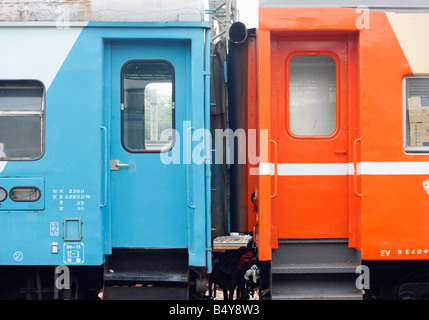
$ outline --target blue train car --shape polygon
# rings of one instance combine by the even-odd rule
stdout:
[[[1,282],[0,292],[24,297],[11,287],[27,288],[23,292],[30,298],[43,297],[45,287],[53,287],[54,294],[66,297],[80,293],[73,288],[88,286],[86,291],[97,295],[103,287],[103,299],[162,298],[186,299],[205,290],[205,275],[211,270],[210,169],[209,161],[210,145],[205,132],[210,129],[210,53],[209,24],[203,21],[203,1],[187,1],[186,5],[171,1],[151,1],[140,4],[130,1],[42,2],[38,1],[1,6],[0,38],[0,273],[14,280]],[[67,266],[71,276],[71,290],[60,290],[50,280],[56,266]],[[202,161],[191,159],[193,154]]]

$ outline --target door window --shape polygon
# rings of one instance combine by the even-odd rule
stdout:
[[[148,152],[165,152],[171,149],[173,145],[174,113],[174,71],[172,65],[166,61],[140,60],[126,62],[122,69],[122,97],[121,106],[122,128],[122,144],[127,151],[139,153]]]
[[[334,58],[327,56],[294,56],[289,63],[289,128],[292,133],[299,136],[327,136],[333,134],[336,128],[337,117],[336,98],[337,93],[336,74],[336,64]]]

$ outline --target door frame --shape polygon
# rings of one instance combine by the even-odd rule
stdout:
[[[182,80],[179,85],[174,85],[177,107],[172,110],[172,114],[176,113],[175,121],[186,122],[187,112],[186,106],[188,98],[186,94],[189,83],[185,79],[189,77],[189,71],[185,68],[190,49],[183,41],[170,42],[166,41],[141,40],[121,42],[115,41],[111,43],[111,94],[110,98],[111,114],[109,127],[111,139],[110,144],[110,161],[117,160],[129,166],[124,168],[111,168],[110,179],[109,183],[115,197],[110,198],[112,227],[111,231],[113,248],[186,248],[188,243],[186,226],[187,222],[186,191],[192,187],[186,177],[186,166],[182,164],[165,164],[161,158],[163,150],[154,150],[150,152],[144,149],[140,150],[130,150],[124,143],[123,135],[125,127],[124,116],[124,88],[123,84],[125,67],[134,61],[141,61],[145,63],[155,63],[162,60],[167,61],[178,81]],[[172,144],[171,151],[179,152],[183,149],[182,144]],[[175,193],[173,186],[179,184],[185,187]],[[182,124],[175,123],[174,127],[180,130]],[[151,186],[146,189],[147,183]]]
[[[257,224],[255,232],[258,238],[259,259],[263,261],[271,260],[272,250],[278,248],[277,221],[276,217],[277,213],[276,199],[271,197],[275,192],[277,173],[275,166],[276,158],[276,150],[273,138],[271,120],[274,115],[270,106],[276,103],[271,94],[271,88],[274,84],[272,76],[272,65],[273,61],[272,52],[273,39],[277,36],[292,35],[324,35],[341,34],[347,36],[348,50],[347,56],[348,60],[348,94],[347,98],[349,114],[348,119],[348,134],[347,149],[350,150],[349,159],[356,163],[360,163],[360,148],[358,143],[354,143],[360,136],[360,130],[359,89],[358,85],[359,75],[358,44],[359,34],[357,30],[340,31],[320,28],[320,31],[308,30],[303,29],[299,31],[292,30],[288,31],[284,28],[274,27],[276,20],[259,27],[256,50],[257,54],[257,73],[258,77],[257,88],[258,103],[256,110],[258,117],[257,130],[265,130],[266,134],[262,137],[268,140],[263,142],[260,134],[259,139],[260,170],[256,183],[258,210],[256,217]],[[353,164],[348,161],[348,183],[349,187],[348,196],[349,205],[348,220],[348,238],[350,247],[360,248],[360,231],[361,197],[354,192],[361,189],[359,168],[354,172]],[[268,154],[264,151],[268,149]]]
[[[346,238],[348,221],[348,165],[350,154],[348,147],[348,119],[349,115],[348,98],[348,40],[346,35],[304,34],[306,35],[282,35],[272,37],[272,56],[271,75],[274,85],[271,89],[271,111],[273,115],[271,123],[271,139],[276,141],[276,197],[272,197],[272,207],[273,221],[277,228],[277,238],[288,239]],[[298,135],[292,132],[290,121],[289,89],[290,77],[290,63],[295,56],[322,56],[331,58],[335,65],[335,127],[331,133],[318,135],[314,134]],[[328,196],[339,201],[325,201]]]
[[[121,41],[130,41],[160,40],[185,42],[190,54],[186,54],[186,64],[189,68],[189,77],[186,92],[186,118],[196,127],[210,129],[210,43],[209,30],[210,26],[208,22],[196,23],[181,23],[173,22],[159,25],[155,23],[134,24],[126,25],[120,24],[120,29],[99,29],[103,39],[104,62],[103,83],[104,90],[103,95],[103,118],[100,126],[102,155],[101,192],[100,196],[102,205],[103,232],[105,248],[105,254],[112,254],[112,214],[111,201],[112,193],[110,189],[110,150],[111,140],[110,131],[111,105],[110,100],[111,94],[110,83],[111,73],[110,68],[112,62],[111,49],[112,42]],[[211,271],[211,229],[209,188],[204,185],[210,185],[210,168],[208,163],[197,165],[192,163],[188,166],[191,173],[189,184],[189,195],[197,205],[193,208],[187,208],[187,237],[189,266],[206,267]],[[191,141],[193,146],[199,143]]]

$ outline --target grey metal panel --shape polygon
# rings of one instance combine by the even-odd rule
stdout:
[[[341,273],[337,274],[333,273],[325,274],[322,273],[318,274],[307,274],[304,273],[300,274],[285,274],[281,275],[279,274],[273,275],[273,280],[275,285],[272,286],[272,295],[285,294],[331,294],[336,293],[334,294],[343,293],[354,294],[359,293],[355,286],[355,282],[357,275],[353,273]]]
[[[186,249],[113,249],[113,254],[106,256],[104,275],[104,281],[132,281],[165,282],[179,282],[184,283],[188,282],[188,255]]]
[[[279,247],[273,251],[271,274],[271,297],[273,300],[332,299],[344,299],[351,300],[363,298],[361,290],[356,288],[355,281],[357,277],[356,271],[356,267],[361,264],[361,254],[357,250],[348,247],[348,239],[279,239]]]
[[[359,264],[360,258],[357,251],[348,247],[348,243],[347,239],[279,239],[279,245],[278,249],[273,250],[273,266],[277,266],[293,264],[307,265],[312,264],[323,265],[328,263],[333,264]]]
[[[365,6],[373,10],[378,10],[398,12],[429,12],[429,4],[427,0],[327,0],[322,2],[319,0],[259,0],[259,6],[262,7],[343,7],[356,8],[359,6]]]

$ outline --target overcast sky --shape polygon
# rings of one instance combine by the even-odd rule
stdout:
[[[237,5],[239,12],[239,18],[241,22],[245,23],[248,28],[253,28],[257,27],[258,23],[258,4],[259,0],[237,0]],[[208,0],[205,0],[205,8],[208,8]],[[206,19],[208,19],[207,16]]]
[[[237,0],[237,5],[239,12],[239,20],[245,24],[248,28],[252,28],[257,27],[258,21],[258,0]]]

